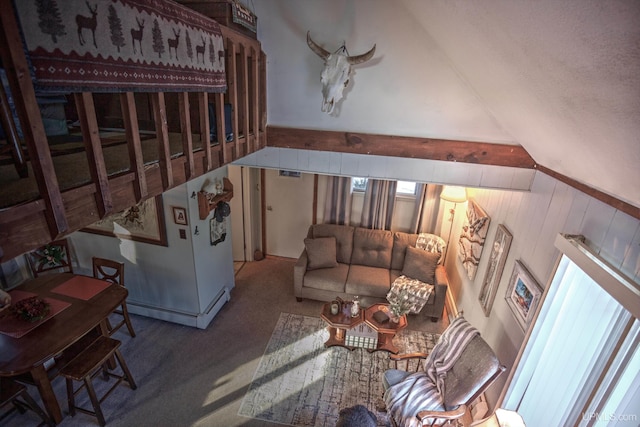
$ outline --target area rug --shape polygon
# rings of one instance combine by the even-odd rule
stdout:
[[[329,336],[324,323],[320,318],[282,313],[279,319],[239,410],[239,415],[280,424],[294,426],[336,426],[340,409],[359,404],[364,405],[377,415],[379,426],[390,426],[386,413],[376,411],[375,402],[382,397],[381,375],[385,370],[393,367],[387,352],[370,353],[363,349],[350,350],[340,347],[325,348],[324,343]],[[403,330],[394,339],[394,343],[399,346],[401,353],[420,351],[429,352],[435,344],[438,335],[414,331]]]

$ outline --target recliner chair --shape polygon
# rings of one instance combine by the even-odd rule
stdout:
[[[418,410],[416,416],[422,425],[430,425],[435,420],[451,420],[458,419],[464,416],[467,410],[467,406],[484,392],[506,368],[501,364],[491,348],[480,335],[476,335],[466,346],[447,374],[444,380],[444,396],[443,396],[445,411]],[[422,361],[428,359],[428,355],[424,353],[412,353],[404,355],[389,355],[395,362],[396,369],[386,370],[383,375],[383,385],[385,392],[392,386],[400,383],[413,373],[408,371],[410,361],[415,360],[415,372],[419,371],[423,364]],[[406,362],[405,370],[399,370],[397,364],[402,361]],[[392,423],[397,426],[396,420],[391,419]]]

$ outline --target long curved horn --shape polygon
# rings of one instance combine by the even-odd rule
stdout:
[[[310,36],[310,32],[308,30],[307,37],[307,43],[311,50],[324,60],[326,60],[330,54],[330,52],[329,52],[317,44],[312,40]]]
[[[371,59],[375,52],[376,46],[375,43],[371,50],[363,54],[355,56],[351,56],[347,57],[348,62],[352,65],[359,64],[367,61]]]

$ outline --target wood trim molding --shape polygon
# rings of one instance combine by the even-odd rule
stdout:
[[[537,169],[541,172],[546,174],[582,192],[604,203],[637,219],[640,219],[640,208],[618,199],[608,194],[561,174],[541,165],[537,165]]]
[[[268,126],[267,139],[267,146],[275,147],[376,155],[437,160],[535,169],[536,163],[526,151],[520,145],[495,144],[491,143],[398,136],[334,131],[288,128],[273,126]]]

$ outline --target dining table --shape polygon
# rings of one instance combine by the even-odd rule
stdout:
[[[70,273],[59,273],[30,279],[8,292],[12,298],[12,305],[23,299],[35,296],[49,304],[49,312],[43,319],[35,321],[20,319],[10,310],[0,311],[0,377],[18,377],[22,375],[30,375],[32,381],[39,391],[45,410],[56,424],[62,422],[62,413],[48,374],[45,363],[62,354],[74,344],[93,331],[103,335],[108,333],[106,326],[106,318],[126,299],[128,292],[124,287],[87,276]]]

